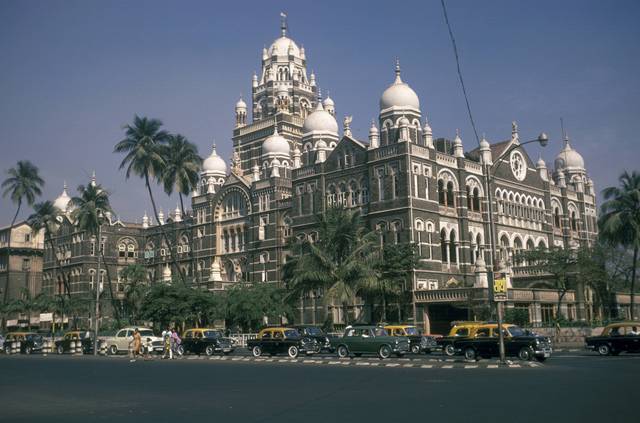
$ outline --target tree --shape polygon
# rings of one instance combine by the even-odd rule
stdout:
[[[290,290],[289,299],[296,299],[311,291],[320,291],[324,293],[325,308],[331,302],[342,305],[345,320],[349,320],[348,307],[353,304],[357,290],[365,286],[371,286],[377,279],[373,266],[377,250],[376,233],[367,230],[358,213],[339,208],[330,208],[323,214],[318,215],[318,240],[314,242],[307,239],[301,242],[296,248],[300,253],[287,264],[282,277]]]
[[[95,237],[98,247],[96,279],[95,287],[96,291],[95,304],[94,328],[96,335],[94,342],[94,355],[97,355],[98,347],[99,318],[100,308],[99,304],[101,276],[100,266],[101,261],[104,257],[104,252],[102,247],[101,228],[106,220],[106,215],[113,212],[109,200],[109,194],[100,185],[92,183],[86,186],[79,186],[78,191],[80,195],[72,198],[71,203],[74,208],[72,214],[72,218],[77,228]],[[112,302],[114,297],[111,287],[111,281],[109,277],[108,280]],[[113,307],[117,314],[117,307]]]
[[[144,299],[148,292],[149,288],[147,281],[147,274],[144,266],[137,264],[132,264],[123,269],[120,275],[121,279],[125,282],[124,292],[125,298],[126,308],[129,314],[129,319],[132,324],[137,324]]]
[[[640,173],[634,171],[630,174],[626,171],[619,177],[620,187],[607,187],[602,191],[605,202],[601,205],[601,210],[599,222],[600,237],[613,245],[619,245],[633,250],[630,295],[630,318],[634,319],[635,312],[634,308],[635,300],[635,284],[638,260],[638,255],[640,248]]]
[[[197,146],[182,135],[177,134],[168,136],[167,144],[160,144],[160,154],[163,159],[165,164],[162,170],[161,180],[165,191],[170,196],[175,190],[178,194],[182,213],[186,216],[183,200],[183,195],[189,195],[198,185],[200,171],[203,159],[199,156]]]
[[[27,219],[27,223],[31,228],[34,233],[39,233],[40,231],[44,231],[44,241],[46,245],[48,243],[56,264],[56,269],[61,269],[60,259],[56,253],[52,238],[52,234],[56,233],[59,227],[59,223],[58,219],[61,215],[60,210],[55,207],[50,200],[34,204],[34,212]],[[65,293],[68,297],[70,294],[70,283],[65,272],[61,272],[64,286]]]
[[[126,154],[120,165],[120,169],[126,168],[126,179],[130,177],[132,173],[143,178],[147,189],[157,223],[160,221],[150,182],[152,178],[160,182],[167,166],[162,154],[162,145],[166,144],[170,134],[161,129],[162,123],[159,119],[150,119],[135,115],[133,125],[125,125],[125,138],[115,145],[114,152]],[[173,265],[185,285],[186,281],[182,269],[178,266],[173,246],[168,237],[163,225],[159,225],[162,236],[169,249]]]
[[[406,286],[407,278],[412,270],[416,265],[415,245],[406,243],[404,244],[390,244],[382,246],[379,253],[379,258],[375,262],[374,267],[377,278],[366,279],[362,287],[375,299],[379,299],[382,306],[381,322],[387,322],[387,301],[390,297],[397,302],[398,310],[398,321],[402,320],[401,306],[403,298],[403,293],[407,292]]]
[[[270,321],[276,321],[280,322],[282,317],[290,314],[291,309],[285,302],[285,293],[284,289],[277,287],[272,284],[264,283],[258,283],[253,285],[243,284],[238,284],[226,291],[226,318],[228,326],[235,326],[245,331],[250,330],[256,330],[263,326],[265,317]]]
[[[34,202],[36,197],[41,195],[41,190],[44,184],[44,180],[40,177],[38,168],[29,161],[25,160],[20,160],[14,168],[10,168],[7,172],[8,177],[2,182],[1,187],[4,189],[3,194],[3,198],[9,197],[12,202],[17,205],[15,213],[10,225],[7,243],[7,257],[11,256],[11,231],[19,214],[23,201],[25,201],[31,206]],[[11,260],[8,260],[6,272],[7,276],[3,302],[7,301],[10,288],[9,284],[10,280],[10,268]]]
[[[528,250],[521,253],[514,257],[514,262],[519,262],[524,260],[534,264],[550,276],[549,281],[558,292],[558,297],[556,318],[560,319],[561,313],[561,304],[564,297],[569,290],[575,287],[577,273],[577,252],[573,250],[554,246],[549,249],[543,247],[532,250]]]

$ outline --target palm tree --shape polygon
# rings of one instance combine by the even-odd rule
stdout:
[[[169,134],[161,129],[162,123],[159,119],[151,119],[135,115],[133,125],[125,125],[125,138],[115,145],[114,152],[126,154],[120,165],[120,169],[126,168],[126,179],[130,177],[132,173],[143,178],[151,201],[156,221],[160,221],[155,201],[149,181],[153,178],[159,181],[162,179],[166,163],[162,155],[162,146],[169,140]],[[162,236],[169,249],[172,261],[180,276],[182,283],[186,284],[185,278],[177,262],[174,250],[162,225],[159,225]]]
[[[52,236],[59,229],[59,223],[58,218],[62,215],[59,209],[55,207],[51,201],[45,201],[43,202],[37,203],[33,206],[34,212],[27,218],[27,222],[34,233],[39,233],[40,231],[44,231],[44,242],[49,244],[56,263],[56,269],[61,269],[61,265],[59,257],[55,252],[55,248],[53,243]],[[65,293],[68,297],[70,294],[70,284],[67,275],[61,271],[63,279]]]
[[[640,173],[634,171],[630,174],[626,171],[619,177],[620,187],[607,187],[602,191],[605,201],[601,206],[601,212],[599,222],[600,236],[611,244],[633,249],[630,302],[630,317],[634,320],[635,288],[635,283],[640,242]]]
[[[175,135],[169,135],[167,144],[161,145],[161,155],[165,161],[165,165],[161,177],[165,192],[170,196],[175,189],[178,193],[182,212],[184,217],[185,213],[183,199],[183,195],[189,195],[197,187],[199,179],[199,174],[203,159],[199,156],[197,146],[182,135],[177,134]]]
[[[3,197],[9,197],[13,203],[17,205],[17,209],[10,225],[7,243],[7,257],[11,256],[11,231],[19,214],[23,201],[26,201],[28,205],[32,205],[36,197],[41,195],[41,190],[44,184],[44,180],[40,177],[38,168],[29,161],[25,160],[20,160],[14,168],[10,168],[7,172],[8,178],[3,181],[1,186],[4,190]],[[10,271],[11,260],[7,260],[7,279],[4,296],[4,302],[7,301],[9,291]]]
[[[298,247],[300,254],[287,264],[282,276],[290,290],[289,299],[299,298],[306,293],[314,291],[324,291],[325,308],[331,303],[341,305],[346,324],[348,319],[348,306],[353,304],[357,291],[363,286],[371,284],[377,278],[372,265],[376,255],[376,234],[367,230],[357,212],[352,212],[339,208],[330,208],[325,214],[318,216],[319,240],[314,242],[305,239]]]
[[[147,276],[145,268],[141,265],[128,265],[121,273],[121,278],[126,282],[125,291],[125,298],[131,323],[136,324],[139,317],[143,301],[148,291]]]
[[[104,258],[104,253],[101,247],[101,228],[106,219],[106,215],[113,212],[109,202],[109,196],[108,192],[102,189],[100,185],[92,183],[86,186],[79,186],[78,189],[80,196],[73,197],[70,204],[74,207],[72,214],[72,218],[79,230],[86,232],[90,235],[94,236],[98,245],[97,270],[97,280],[95,286],[96,291],[95,304],[94,328],[96,335],[94,342],[94,355],[97,355],[97,345],[99,318],[99,304],[101,273],[100,269],[101,257]],[[113,295],[111,292],[111,297],[113,301]]]

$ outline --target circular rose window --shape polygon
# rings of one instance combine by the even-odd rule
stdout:
[[[521,181],[525,179],[527,169],[525,160],[521,153],[514,151],[511,155],[510,159],[511,169],[513,174],[517,180]]]

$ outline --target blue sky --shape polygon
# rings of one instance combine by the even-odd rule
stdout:
[[[4,0],[0,2],[0,168],[4,172],[22,158],[38,165],[47,182],[43,198],[55,200],[65,179],[72,188],[86,181],[95,168],[99,181],[111,191],[113,208],[125,219],[134,220],[151,210],[141,179],[126,180],[118,168],[121,157],[112,153],[114,144],[123,137],[122,125],[131,121],[134,113],[162,119],[168,130],[184,134],[199,146],[202,156],[208,155],[214,137],[224,158],[231,156],[231,134],[234,120],[233,107],[240,93],[250,94],[252,72],[260,68],[261,49],[279,36],[279,12],[288,12],[291,37],[306,48],[308,67],[316,71],[319,86],[335,100],[340,122],[345,114],[354,115],[352,127],[355,136],[365,140],[369,123],[377,115],[379,95],[392,82],[395,56],[400,58],[404,78],[420,96],[423,115],[427,115],[436,136],[453,137],[459,127],[466,151],[476,146],[455,72],[455,64],[439,1],[265,1],[223,2],[201,1],[56,1]],[[521,140],[534,138],[541,130],[550,134],[551,144],[541,152],[549,167],[562,146],[559,120],[562,116],[573,146],[583,155],[597,190],[616,183],[621,170],[637,170],[640,154],[637,138],[640,133],[640,1],[447,1],[449,13],[461,55],[462,65],[478,130],[493,142],[508,138],[512,119],[519,122]],[[4,199],[0,199],[0,225],[8,224],[15,208]],[[177,199],[158,194],[161,206],[174,209]],[[535,146],[528,150],[535,161],[540,151]]]

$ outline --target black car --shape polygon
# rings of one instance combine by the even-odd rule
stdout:
[[[542,362],[551,356],[552,348],[550,340],[546,337],[540,336],[524,330],[517,326],[513,325],[506,325],[503,327],[505,355],[519,358],[526,361],[535,359]],[[457,354],[463,354],[467,360],[476,360],[480,357],[485,358],[499,357],[499,338],[497,328],[480,327],[476,332],[474,337],[461,338],[453,341],[453,346]]]
[[[178,347],[178,353],[182,355],[190,353],[200,354],[204,353],[209,357],[215,353],[221,353],[225,355],[229,354],[235,350],[230,339],[224,337],[220,330],[204,328],[195,328],[185,331],[181,343]]]
[[[261,330],[256,339],[248,340],[247,346],[254,357],[259,357],[264,353],[271,355],[282,353],[286,353],[290,358],[295,358],[301,353],[309,355],[319,351],[320,346],[315,339],[301,335],[295,328],[285,327],[269,327]]]
[[[80,343],[83,354],[89,354],[93,352],[94,341],[93,332],[89,331],[70,331],[65,333],[62,339],[55,342],[55,351],[59,354],[63,354],[71,351],[71,344],[73,341],[76,353]]]
[[[29,354],[41,351],[43,347],[44,341],[42,336],[33,332],[9,332],[6,337],[3,346],[6,354],[10,354],[12,345],[15,341],[20,342],[20,353]]]
[[[440,350],[441,348],[438,344],[435,337],[430,335],[423,335],[421,331],[414,325],[398,324],[400,325],[386,325],[384,327],[391,336],[404,337],[409,340],[410,347],[410,351],[415,354],[426,353],[424,354],[429,354],[434,351]]]
[[[623,352],[633,353],[634,352],[640,352],[640,322],[635,322],[622,322],[611,324],[605,327],[599,336],[592,336],[585,339],[586,348],[597,351],[601,356],[613,355],[617,355]]]
[[[304,337],[312,338],[316,341],[320,348],[319,352],[326,352],[333,353],[335,350],[327,334],[320,328],[316,326],[308,325],[297,325],[292,327],[297,330]]]

